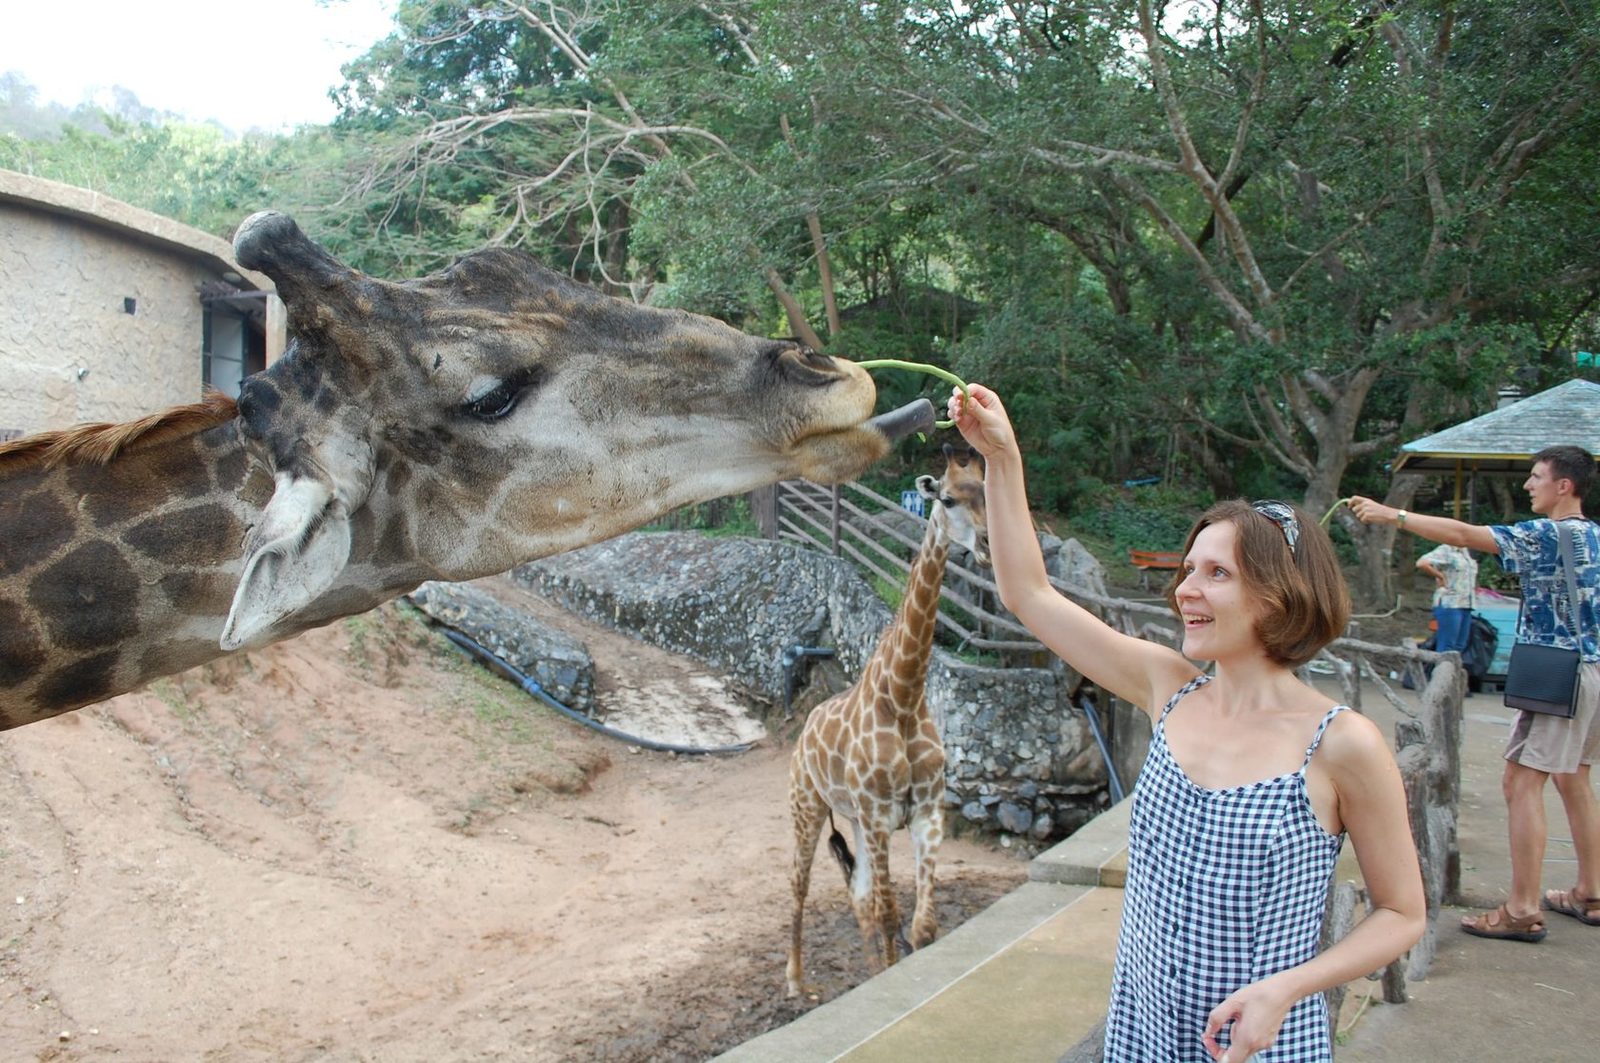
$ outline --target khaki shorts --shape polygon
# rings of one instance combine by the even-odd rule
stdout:
[[[1577,709],[1573,717],[1568,719],[1520,710],[1513,726],[1504,756],[1506,760],[1537,770],[1553,774],[1571,774],[1582,764],[1593,764],[1600,756],[1600,662],[1586,662],[1581,665]]]

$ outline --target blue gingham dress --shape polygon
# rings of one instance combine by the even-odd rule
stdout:
[[[1336,706],[1320,721],[1298,772],[1220,791],[1197,786],[1182,772],[1166,745],[1164,723],[1183,696],[1210,680],[1202,674],[1181,688],[1163,709],[1134,792],[1124,904],[1105,1039],[1104,1060],[1119,1063],[1211,1062],[1201,1039],[1210,1011],[1240,987],[1312,959],[1318,952],[1331,875],[1344,837],[1329,835],[1316,819],[1305,786],[1305,772],[1331,720],[1347,706]],[[1281,1063],[1332,1059],[1326,1003],[1320,992],[1297,1002],[1288,1013],[1273,1046],[1251,1057],[1253,1063]],[[1219,1040],[1228,1044],[1226,1027]]]

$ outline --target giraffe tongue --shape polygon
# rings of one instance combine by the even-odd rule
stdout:
[[[891,441],[899,440],[915,432],[931,432],[935,426],[936,418],[931,402],[925,398],[920,398],[895,410],[876,416],[867,422],[868,426],[875,428]]]

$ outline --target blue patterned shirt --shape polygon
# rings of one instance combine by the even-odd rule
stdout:
[[[1587,520],[1556,521],[1542,518],[1507,526],[1497,524],[1489,528],[1498,546],[1501,568],[1520,577],[1523,605],[1517,641],[1566,648],[1579,647],[1584,661],[1600,661],[1600,527]],[[1558,522],[1576,533],[1573,548],[1579,597],[1578,622],[1581,628],[1581,640],[1571,631],[1572,611],[1566,600],[1568,592],[1558,544]]]

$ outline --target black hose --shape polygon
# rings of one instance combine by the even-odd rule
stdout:
[[[440,627],[440,631],[451,641],[478,659],[487,667],[518,685],[526,692],[572,720],[606,735],[650,750],[690,755],[726,754],[746,752],[753,747],[753,742],[717,747],[692,747],[662,742],[633,735],[614,729],[561,703],[548,694],[537,680],[527,675],[466,635],[447,627]]]
[[[1079,703],[1087,718],[1092,734],[1104,761],[1108,774],[1109,787],[1113,803],[1122,801],[1125,793],[1114,764],[1111,752],[1101,730],[1098,717],[1091,700],[1087,694],[1082,694]]]

